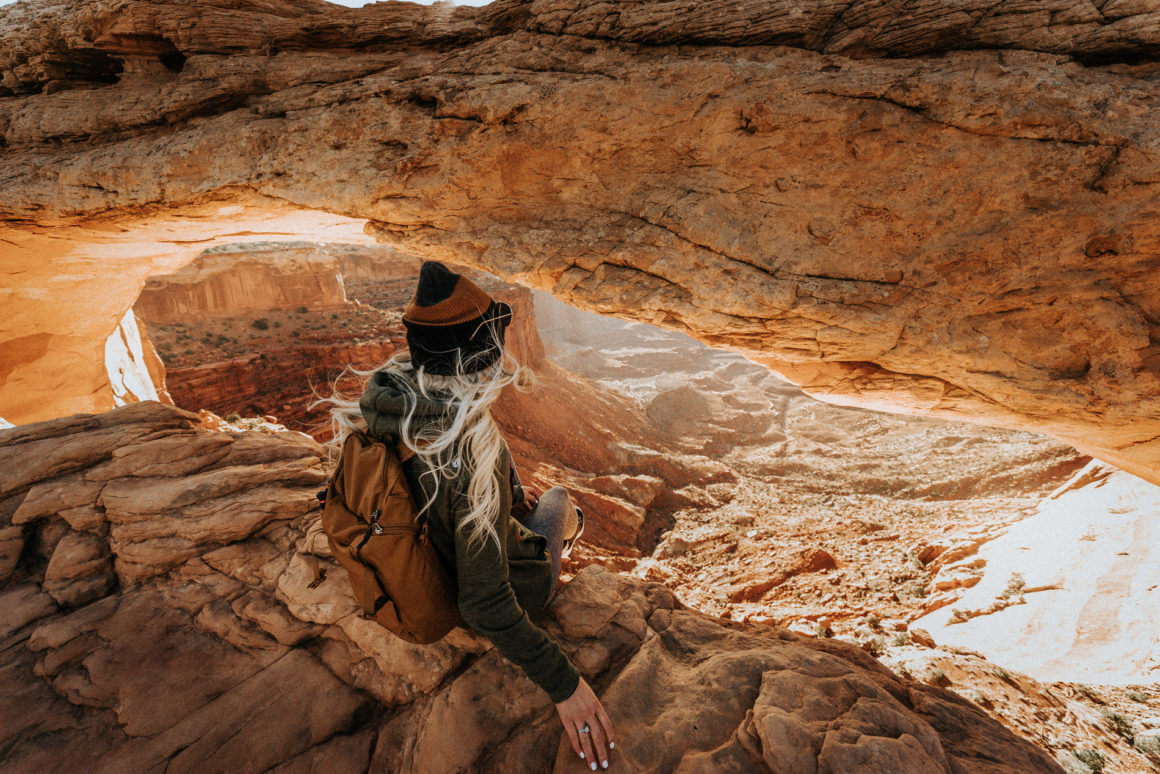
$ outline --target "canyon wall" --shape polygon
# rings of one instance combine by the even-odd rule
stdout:
[[[0,431],[0,687],[11,700],[0,705],[0,737],[6,772],[232,771],[564,772],[586,770],[563,738],[556,711],[547,696],[479,636],[458,628],[434,646],[411,646],[361,617],[344,573],[321,538],[316,491],[324,479],[321,447],[299,433],[214,433],[198,425],[197,415],[153,401]],[[953,693],[891,673],[857,647],[829,640],[805,639],[773,627],[714,619],[684,607],[667,588],[591,567],[564,586],[540,621],[602,698],[618,730],[612,764],[634,771],[715,770],[842,774],[1030,774],[1062,772],[1050,757]],[[315,584],[314,560],[327,574]]]
[[[199,317],[271,310],[304,308],[312,311],[343,306],[347,301],[338,259],[321,251],[316,245],[245,249],[244,245],[225,252],[207,252],[172,274],[150,277],[134,304],[134,311],[150,323],[159,324],[179,322]]]
[[[899,0],[842,8],[829,3],[621,2],[584,6],[562,0],[501,0],[482,8],[381,4],[352,10],[308,1],[215,5],[87,0],[65,7],[32,0],[0,9],[0,30],[10,44],[0,56],[0,227],[9,307],[19,311],[0,333],[17,366],[0,394],[0,414],[17,423],[73,409],[78,397],[43,389],[62,340],[24,309],[77,302],[87,291],[64,278],[83,257],[88,276],[111,277],[102,341],[131,302],[137,280],[111,279],[124,265],[91,248],[132,245],[142,264],[191,242],[247,231],[240,221],[299,210],[334,212],[379,239],[416,255],[476,265],[590,309],[686,330],[710,344],[738,349],[827,400],[1025,428],[1052,434],[1155,482],[1160,480],[1160,116],[1155,52],[1160,29],[1150,8],[1052,0],[1031,10],[1018,4],[931,2],[920,13]],[[48,290],[17,270],[33,262],[59,278]],[[316,236],[318,220],[302,219],[283,234]],[[35,384],[43,396],[36,407],[18,395]]]

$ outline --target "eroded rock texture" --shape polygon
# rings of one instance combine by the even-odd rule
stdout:
[[[358,220],[295,221],[294,209],[320,210],[367,221],[370,234],[416,254],[474,264],[598,311],[685,329],[707,342],[739,349],[826,399],[1051,432],[1152,481],[1160,481],[1160,221],[1155,217],[1160,179],[1156,10],[1137,4],[933,2],[806,3],[502,0],[480,9],[384,4],[352,10],[314,2],[199,4],[89,0],[63,7],[29,1],[3,9],[0,198],[7,267],[46,264],[61,275],[92,249],[132,243],[136,254],[180,256],[179,240],[217,240],[236,233],[349,234]],[[11,393],[37,381],[56,339],[35,339],[35,319],[20,314],[0,332],[15,357],[0,412],[13,422],[52,415]],[[36,270],[13,278],[7,306],[31,304]],[[131,269],[111,293],[124,310],[138,286]],[[76,298],[81,286],[60,281],[49,295]]]
[[[302,309],[317,310],[344,306],[347,301],[338,260],[312,246],[283,249],[274,257],[262,251],[203,253],[192,263],[171,274],[150,278],[134,305],[134,312],[152,324],[181,322],[204,317],[236,314],[251,311]]]
[[[585,771],[561,737],[555,710],[545,695],[482,639],[461,629],[431,647],[409,646],[359,616],[341,569],[328,558],[313,496],[322,476],[321,447],[297,434],[222,433],[203,430],[182,410],[148,401],[95,416],[79,416],[0,431],[0,532],[20,545],[0,584],[0,687],[8,699],[0,710],[0,743],[6,772],[303,771]],[[1048,756],[955,695],[897,677],[854,646],[712,618],[683,607],[667,589],[590,566],[561,591],[543,622],[598,691],[617,726],[617,762],[622,770],[695,771],[1019,773],[1060,771]],[[312,554],[318,555],[328,576],[313,589]]]

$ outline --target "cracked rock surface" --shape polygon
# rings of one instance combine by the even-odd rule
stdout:
[[[340,568],[325,555],[311,498],[322,476],[321,448],[293,434],[223,433],[204,430],[183,410],[147,401],[95,416],[79,416],[0,431],[0,469],[7,473],[0,513],[6,526],[29,500],[18,528],[25,544],[19,564],[0,584],[0,686],[8,698],[0,712],[3,772],[34,772],[62,768],[99,772],[206,771],[584,771],[560,735],[555,709],[544,694],[479,636],[458,629],[433,646],[411,646],[359,617]],[[617,725],[617,766],[623,770],[829,772],[1057,772],[1050,757],[950,692],[897,677],[856,647],[828,640],[808,640],[769,626],[728,622],[684,608],[667,588],[592,567],[582,570],[561,592],[542,621],[597,690]],[[127,546],[116,538],[114,511],[151,525],[149,553],[122,558]],[[55,578],[105,578],[81,597],[54,595]],[[62,518],[80,500],[92,511],[79,529]],[[315,589],[308,551],[317,551],[329,574]],[[203,526],[175,544],[170,535],[192,517]],[[123,506],[130,483],[145,493],[135,511]],[[29,454],[33,445],[50,443],[54,453]],[[213,486],[190,487],[199,475]],[[39,461],[11,472],[32,455]]]

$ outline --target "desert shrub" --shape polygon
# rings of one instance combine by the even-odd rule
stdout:
[[[1123,737],[1131,743],[1135,740],[1135,728],[1128,718],[1115,710],[1105,709],[1102,714],[1106,725],[1113,731]]]
[[[267,318],[259,318],[254,320],[253,320],[251,324],[253,328],[263,331],[267,330],[269,327],[269,322]]]
[[[1097,750],[1086,748],[1081,748],[1073,751],[1074,756],[1090,770],[1094,774],[1099,774],[1104,771],[1107,761],[1105,756]]]
[[[1074,686],[1075,692],[1093,701],[1102,703],[1102,699],[1097,691],[1092,686],[1080,683]]]
[[[1133,701],[1141,703],[1146,703],[1150,700],[1148,694],[1138,691],[1129,691],[1126,696]]]
[[[885,652],[885,643],[883,637],[873,637],[861,643],[861,648],[877,658]]]
[[[302,314],[304,314],[308,312],[308,307],[304,305],[299,307],[298,306],[297,313]]]
[[[1153,733],[1145,736],[1137,736],[1133,744],[1137,750],[1146,755],[1160,757],[1160,736]]]
[[[226,422],[236,422],[241,420],[240,414],[236,412],[230,412],[226,417]]]
[[[1011,682],[1012,680],[1010,673],[1004,668],[1000,666],[996,666],[991,670],[993,675],[1004,681]]]
[[[908,634],[904,632],[900,632],[895,635],[891,644],[896,647],[905,646],[911,644],[911,640]]]
[[[280,321],[275,321],[273,324],[274,328],[278,328],[282,327],[282,323]]]

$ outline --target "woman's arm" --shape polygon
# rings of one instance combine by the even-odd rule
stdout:
[[[468,547],[466,538],[460,534],[455,535],[456,572],[459,591],[458,602],[461,614],[467,624],[494,643],[501,654],[523,669],[534,682],[546,691],[553,702],[561,702],[572,694],[579,682],[579,675],[556,642],[530,620],[529,616],[519,603],[508,579],[508,567],[501,523],[500,546],[489,540],[481,547]]]

